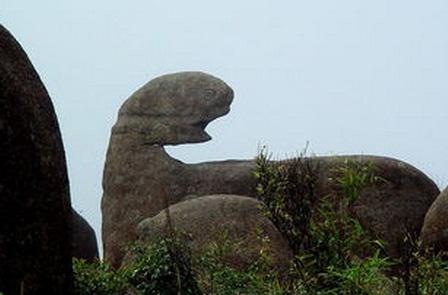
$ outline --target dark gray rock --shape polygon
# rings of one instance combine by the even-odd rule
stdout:
[[[103,179],[104,192],[102,201],[103,223],[102,233],[105,259],[115,266],[119,266],[128,245],[136,239],[136,225],[144,219],[155,216],[163,209],[182,200],[204,195],[221,194],[231,194],[255,197],[254,161],[246,161],[234,160],[193,164],[186,164],[172,158],[165,152],[164,145],[201,142],[209,140],[210,136],[203,130],[209,122],[227,113],[233,97],[233,91],[222,81],[207,74],[195,72],[187,72],[163,76],[151,81],[136,92],[126,101],[120,110],[117,122],[113,128],[107,154]],[[347,160],[354,161],[360,164],[372,163],[378,175],[386,181],[372,185],[364,190],[355,206],[355,211],[364,225],[381,238],[388,242],[388,251],[393,255],[398,255],[400,241],[403,237],[402,230],[405,226],[414,232],[420,232],[425,212],[439,192],[435,184],[426,176],[415,168],[403,162],[393,159],[369,156],[341,156],[339,157],[318,157],[308,159],[317,167],[318,191],[321,196],[330,193],[339,193],[332,182],[333,172],[344,166]]]
[[[424,223],[421,234],[421,240],[424,246],[434,247],[437,250],[448,251],[448,187],[442,191],[431,206],[427,213],[425,217]]]
[[[10,295],[18,294],[22,285],[25,294],[71,294],[72,282],[71,252],[69,227],[70,205],[68,182],[64,152],[56,116],[49,96],[39,77],[22,48],[4,27],[0,25],[0,291]]]
[[[265,251],[271,258],[275,270],[281,273],[288,270],[293,257],[292,252],[287,242],[268,218],[264,216],[260,209],[262,204],[254,198],[232,195],[212,195],[195,198],[172,205],[168,208],[171,225],[176,231],[187,234],[191,239],[190,245],[194,256],[202,256],[212,243],[222,243],[229,242],[233,245],[239,244],[235,252],[227,253],[225,260],[231,266],[241,271],[247,270],[260,256],[260,250]],[[143,220],[138,226],[139,240],[143,242],[152,242],[161,237],[168,237],[172,234],[167,224],[167,215],[166,209],[154,217]],[[268,242],[264,244],[263,239]]]
[[[93,229],[86,220],[73,209],[71,217],[72,246],[72,256],[79,259],[83,259],[89,262],[92,262],[99,259],[98,248],[97,241],[95,233]]]

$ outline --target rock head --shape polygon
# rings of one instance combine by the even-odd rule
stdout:
[[[112,130],[114,134],[124,133],[128,134],[132,133],[143,135],[146,142],[154,144],[173,144],[194,143],[207,141],[211,138],[204,130],[209,122],[228,113],[230,104],[233,98],[233,91],[226,83],[219,79],[207,74],[199,72],[183,72],[161,76],[152,80],[138,90],[124,103],[119,112],[117,122]]]

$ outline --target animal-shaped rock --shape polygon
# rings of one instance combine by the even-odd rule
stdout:
[[[434,247],[436,251],[437,250],[448,251],[448,186],[439,195],[431,206],[427,213],[425,218],[424,223],[421,234],[421,240],[424,246]]]
[[[84,218],[74,210],[72,210],[71,218],[72,248],[72,256],[79,259],[83,259],[89,262],[92,262],[99,259],[98,248],[96,236],[94,230]]]
[[[197,72],[185,72],[162,76],[151,81],[138,90],[124,103],[119,112],[118,119],[113,129],[107,154],[103,180],[104,193],[102,201],[103,223],[102,231],[105,259],[115,266],[119,266],[128,245],[136,239],[136,227],[143,219],[155,216],[163,209],[184,199],[211,194],[231,194],[255,197],[254,161],[222,161],[193,164],[186,164],[171,157],[165,152],[164,145],[203,142],[211,138],[204,130],[209,122],[227,113],[234,93],[226,83],[212,76]],[[397,255],[399,242],[404,237],[402,232],[404,225],[412,231],[420,232],[425,212],[439,192],[437,186],[425,175],[410,165],[393,159],[367,156],[336,156],[309,158],[317,168],[317,191],[322,195],[338,191],[333,189],[332,174],[348,160],[375,166],[376,175],[385,182],[373,183],[364,189],[355,206],[355,210],[362,223],[380,238],[388,242],[391,255]]]
[[[170,226],[189,237],[192,254],[197,257],[203,255],[209,249],[212,244],[229,245],[229,252],[225,253],[225,263],[241,271],[248,270],[259,257],[262,250],[271,258],[273,267],[281,273],[289,269],[293,254],[287,242],[277,229],[261,210],[261,202],[253,198],[233,195],[210,195],[188,200],[169,206],[167,211],[163,211],[154,217],[143,220],[138,226],[139,238],[140,242],[149,242],[154,241],[161,237],[168,237],[172,235]],[[168,227],[167,212],[171,223]],[[237,249],[233,248],[237,245]]]
[[[128,245],[136,239],[136,225],[145,218],[155,216],[164,208],[179,201],[187,195],[232,194],[249,195],[252,191],[253,179],[250,172],[253,166],[252,161],[228,161],[188,165],[170,157],[164,149],[164,145],[171,144],[194,143],[207,141],[211,138],[204,130],[209,122],[228,113],[233,97],[233,91],[228,85],[219,79],[207,74],[198,72],[185,72],[162,76],[151,81],[135,92],[121,107],[116,124],[113,128],[107,154],[103,178],[103,186],[102,211],[103,215],[102,232],[105,259],[115,266],[119,266]]]
[[[57,120],[50,98],[37,73],[19,44],[5,28],[0,25],[0,292],[7,294],[71,294],[72,278],[70,231],[69,232],[70,203],[68,182],[64,152]]]

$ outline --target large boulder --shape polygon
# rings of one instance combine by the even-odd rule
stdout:
[[[408,235],[418,236],[422,228],[426,213],[440,192],[435,183],[422,172],[411,165],[396,159],[384,157],[365,155],[352,155],[347,156],[307,157],[301,159],[301,168],[296,170],[299,173],[309,174],[300,176],[301,182],[293,185],[301,186],[298,191],[307,189],[307,179],[313,179],[314,183],[312,191],[313,196],[318,202],[322,197],[332,196],[335,201],[345,197],[347,186],[351,180],[347,178],[345,185],[342,179],[347,172],[354,177],[372,177],[358,188],[358,196],[351,206],[351,211],[353,215],[372,236],[385,242],[385,250],[388,255],[398,258],[403,254],[403,243]],[[290,159],[277,162],[270,162],[271,164],[289,167],[296,165],[298,159]],[[194,195],[184,196],[185,200],[198,197]],[[232,169],[243,171],[242,167],[235,165]],[[253,197],[257,195],[255,191],[251,191],[249,195]],[[213,163],[207,163],[206,166],[213,167]],[[251,182],[247,182],[248,186],[253,188]],[[253,174],[253,170],[245,173]],[[237,185],[234,190],[239,190]],[[439,206],[439,210],[444,207]]]
[[[338,194],[339,196],[344,193],[343,186],[337,180],[341,175],[341,171],[349,167],[371,167],[375,180],[367,183],[359,190],[359,196],[353,205],[353,214],[360,220],[361,224],[377,238],[386,242],[385,249],[390,256],[397,257],[402,256],[403,242],[407,234],[418,236],[421,230],[426,213],[434,200],[440,192],[435,183],[423,173],[411,165],[393,158],[363,155],[355,155],[351,156],[338,156],[309,158],[308,160],[315,168],[317,179],[315,195],[320,196],[333,195]]]
[[[227,254],[225,258],[228,264],[239,270],[247,270],[260,256],[260,250],[265,249],[272,259],[273,267],[279,271],[286,271],[290,265],[293,255],[288,243],[268,218],[263,215],[260,202],[253,198],[233,195],[210,195],[187,200],[168,207],[168,209],[151,218],[144,219],[138,226],[139,240],[143,242],[153,242],[162,237],[170,236],[170,226],[168,226],[167,212],[168,212],[172,228],[176,231],[185,234],[190,237],[191,241],[190,245],[194,256],[198,256],[204,253],[212,243],[223,243],[227,242],[234,245],[238,244],[237,251]],[[264,245],[263,238],[267,238],[268,242]],[[223,235],[228,240],[224,242]]]
[[[72,243],[72,255],[74,258],[83,259],[89,262],[92,262],[99,259],[98,248],[96,236],[94,230],[84,218],[74,210],[72,210],[71,221]]]
[[[421,234],[421,239],[422,243],[426,246],[433,247],[437,250],[448,251],[448,186],[440,193],[434,202],[429,209],[425,217],[425,218]]]
[[[72,289],[71,247],[69,226],[70,210],[70,199],[64,151],[56,116],[49,96],[37,73],[22,48],[10,33],[0,24],[0,292],[10,295],[19,294],[20,290],[25,294],[70,294]]]

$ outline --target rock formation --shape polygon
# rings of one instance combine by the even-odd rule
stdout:
[[[107,154],[103,180],[104,193],[102,201],[103,223],[102,231],[105,259],[119,267],[127,245],[136,239],[136,227],[143,219],[155,216],[163,209],[184,199],[191,199],[193,195],[229,194],[255,196],[255,180],[251,174],[255,166],[254,161],[224,161],[195,164],[186,164],[171,157],[165,152],[164,146],[208,141],[210,137],[204,130],[209,122],[227,113],[233,97],[233,91],[222,81],[207,74],[196,72],[186,72],[162,76],[149,82],[137,91],[124,103],[119,112],[117,121],[113,128]],[[395,254],[402,236],[402,227],[405,225],[413,231],[419,232],[422,224],[425,212],[439,192],[435,184],[421,172],[406,163],[388,158],[365,156],[318,157],[308,159],[317,165],[318,183],[317,191],[322,195],[336,191],[330,180],[333,171],[347,160],[363,163],[371,163],[375,166],[377,175],[386,181],[374,184],[364,190],[355,206],[355,211],[365,226],[389,243],[390,253]]]
[[[65,157],[58,124],[50,98],[37,73],[22,48],[13,37],[4,27],[0,25],[0,292],[10,295],[18,294],[22,288],[24,294],[71,294],[72,278],[70,237],[69,229],[70,203]]]
[[[72,248],[72,256],[79,259],[83,259],[87,261],[92,262],[99,258],[97,241],[95,233],[93,229],[85,219],[79,214],[74,210],[72,210],[71,218]]]
[[[193,143],[207,141],[211,137],[203,130],[209,122],[227,113],[233,97],[233,90],[222,81],[207,74],[195,72],[187,72],[163,76],[149,82],[132,95],[120,109],[117,122],[113,127],[104,169],[102,209],[103,216],[102,233],[105,259],[118,267],[129,243],[136,239],[136,225],[145,218],[157,215],[161,209],[178,202],[187,195],[230,194],[236,192],[241,195],[250,195],[253,180],[250,172],[254,164],[249,161],[228,161],[191,165],[187,165],[170,157],[165,151],[164,144],[172,144]]]
[[[362,166],[372,165],[374,174],[378,180],[366,185],[360,192],[358,199],[353,203],[353,212],[365,228],[369,230],[378,238],[386,242],[385,249],[390,256],[397,257],[401,255],[402,243],[406,233],[418,235],[421,229],[425,215],[435,198],[439,194],[439,190],[435,183],[419,170],[404,162],[391,158],[363,155],[354,155],[352,156],[338,156],[309,158],[317,168],[318,180],[316,187],[316,195],[321,196],[343,193],[340,186],[336,184],[334,180],[338,176],[340,168],[352,163]]]
[[[287,242],[268,218],[264,216],[260,209],[261,203],[254,198],[232,195],[211,195],[184,201],[170,206],[169,211],[171,225],[178,231],[185,233],[190,237],[191,241],[190,245],[194,255],[203,255],[212,242],[217,243],[224,243],[223,238],[235,245],[238,243],[238,249],[226,254],[226,263],[231,266],[242,271],[247,270],[259,257],[260,250],[264,249],[272,259],[273,266],[280,272],[288,271],[293,254]],[[138,227],[139,236],[141,241],[153,241],[158,237],[170,236],[170,230],[167,226],[167,216],[165,210],[154,217],[143,220]],[[269,238],[267,244],[263,244],[262,238]]]
[[[425,218],[424,223],[421,234],[421,240],[424,245],[433,247],[437,250],[448,251],[448,186],[439,195],[431,206],[427,213]]]

